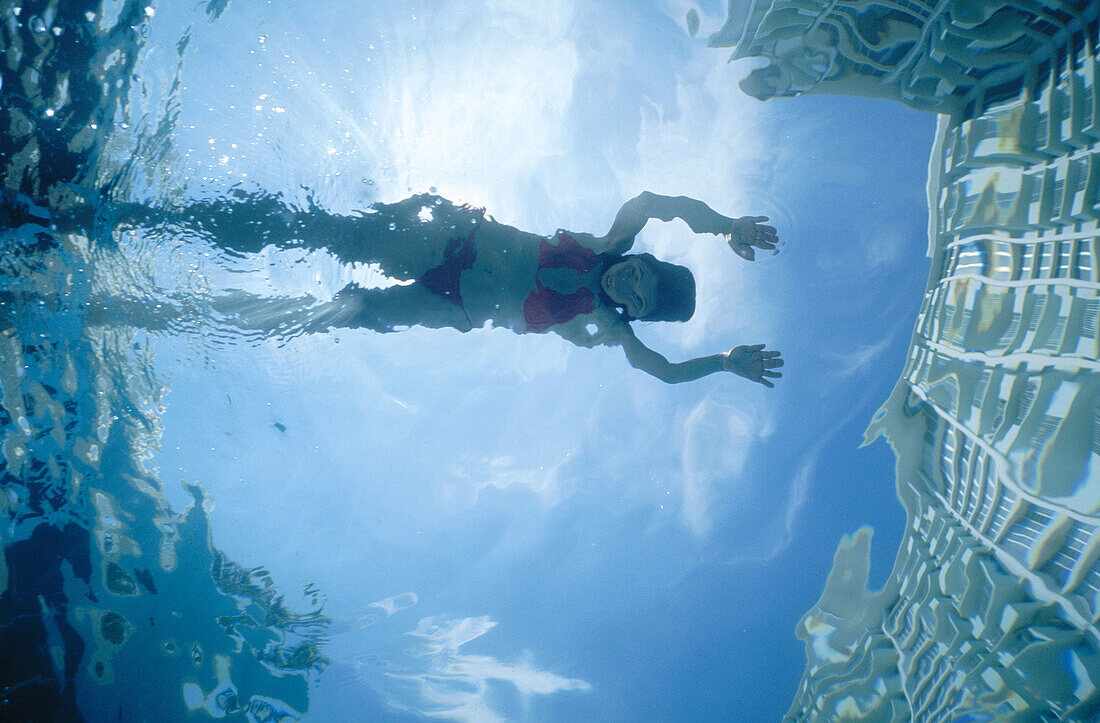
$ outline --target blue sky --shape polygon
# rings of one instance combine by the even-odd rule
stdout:
[[[779,256],[747,265],[715,237],[694,237],[682,223],[649,225],[636,247],[694,268],[700,309],[689,324],[641,326],[639,336],[674,360],[762,341],[783,351],[789,365],[775,391],[720,375],[672,388],[631,369],[616,349],[575,349],[554,335],[417,330],[387,335],[350,331],[247,346],[192,335],[158,340],[158,364],[170,387],[159,465],[173,502],[185,504],[178,479],[199,483],[211,494],[213,541],[243,565],[264,564],[288,595],[311,582],[326,593],[335,631],[315,705],[318,715],[359,719],[363,710],[474,718],[776,718],[785,711],[805,662],[793,626],[820,594],[839,537],[869,522],[876,528],[873,576],[881,580],[892,562],[904,517],[893,491],[893,458],[883,442],[858,451],[863,429],[898,377],[927,273],[924,182],[935,119],[886,102],[823,96],[760,103],[741,94],[736,85],[749,66],[727,63],[728,51],[705,48],[705,37],[725,20],[722,4],[496,0],[315,8],[232,5],[215,24],[191,8],[159,8],[146,58],[145,83],[156,87],[174,67],[175,40],[194,23],[184,61],[180,125],[169,169],[151,189],[160,199],[212,195],[240,181],[301,198],[306,187],[331,210],[346,211],[428,190],[485,208],[499,220],[548,235],[559,227],[603,233],[620,204],[642,190],[698,197],[727,215],[769,214],[786,244]],[[331,292],[368,271],[343,268],[321,253],[229,261],[191,239],[180,239],[196,268],[181,282],[195,288]],[[704,18],[698,38],[688,37],[683,17],[694,6]]]

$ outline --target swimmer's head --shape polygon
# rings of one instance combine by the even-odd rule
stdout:
[[[626,315],[632,319],[652,321],[687,321],[693,315],[695,307],[695,280],[690,270],[682,266],[660,261],[647,253],[626,256],[608,266],[600,280],[601,288],[613,304],[623,308]]]

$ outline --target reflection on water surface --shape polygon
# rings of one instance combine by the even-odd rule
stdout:
[[[238,233],[247,255],[172,216],[218,197],[226,210],[255,188],[282,195],[279,213],[345,214],[416,192],[417,158],[444,154],[455,172],[438,171],[463,200],[479,204],[477,180],[516,173],[508,161],[484,165],[453,134],[484,119],[454,58],[424,60],[425,19],[460,42],[481,20],[476,7],[386,5],[359,61],[386,65],[377,85],[344,82],[322,34],[296,36],[306,53],[295,55],[282,11],[213,4],[191,10],[145,3],[0,3],[3,263],[0,293],[0,540],[0,637],[5,715],[32,719],[207,715],[262,720],[369,715],[578,719],[646,709],[671,717],[713,715],[752,673],[721,654],[704,660],[710,680],[678,678],[667,660],[741,643],[784,613],[758,611],[768,594],[810,602],[820,577],[776,573],[775,561],[814,556],[815,528],[830,432],[761,466],[754,451],[783,433],[782,399],[715,385],[676,394],[621,381],[610,356],[573,356],[544,338],[504,342],[494,331],[412,330],[385,344],[363,333],[305,334],[301,302],[377,282],[379,270]],[[1096,3],[825,2],[734,2],[727,19],[694,7],[682,28],[661,12],[632,25],[611,9],[595,35],[568,2],[528,10],[492,5],[488,26],[524,73],[481,68],[499,92],[489,126],[504,134],[510,97],[537,101],[515,155],[543,174],[520,194],[531,226],[558,224],[533,198],[589,194],[649,171],[707,164],[690,152],[690,123],[671,133],[678,116],[709,119],[714,154],[736,145],[706,90],[715,52],[683,45],[709,19],[712,45],[768,60],[741,84],[747,93],[791,112],[815,94],[861,95],[940,114],[927,181],[931,272],[897,384],[866,435],[885,435],[897,457],[896,490],[908,516],[895,564],[883,588],[872,593],[870,527],[843,539],[821,597],[796,626],[808,663],[787,715],[794,719],[991,720],[1096,718],[1100,675],[1097,360],[1100,271],[1100,94]],[[779,297],[711,251],[682,252],[700,279],[696,324],[671,335],[643,327],[639,334],[690,354],[713,338],[783,328],[751,319]],[[614,107],[620,96],[570,92],[629,54],[607,17],[671,50],[667,61],[698,82],[670,86],[651,57],[638,116],[631,148],[590,113],[583,133],[568,137],[541,120],[572,108]],[[220,75],[211,54],[192,50],[226,25],[257,63],[224,113],[249,136],[207,136],[197,113],[215,114],[217,101],[187,88]],[[264,299],[265,313],[290,313],[282,334],[252,333],[223,299]],[[699,688],[699,702],[652,700],[637,671],[665,671],[676,689]],[[299,190],[292,166],[315,156],[332,159],[328,174]],[[764,214],[797,229],[800,208],[756,191]],[[876,365],[874,344],[848,353],[837,379]],[[355,91],[391,96],[360,119],[349,119]],[[439,127],[425,122],[414,85],[450,115]],[[767,570],[734,620],[723,597],[756,584],[753,570]],[[375,177],[352,177],[356,146],[373,149]],[[595,162],[574,167],[544,148],[570,143]],[[865,262],[892,271],[886,239],[876,238]],[[787,661],[779,638],[752,654]],[[538,44],[539,61],[508,45],[518,37]],[[544,86],[529,80],[545,57],[555,61]],[[773,181],[763,165],[743,171],[759,187]],[[212,165],[201,169],[191,154],[209,147]],[[733,569],[740,585],[710,588]],[[588,229],[604,208],[569,224]]]

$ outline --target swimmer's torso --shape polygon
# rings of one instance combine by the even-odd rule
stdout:
[[[423,292],[418,294],[423,326],[451,326],[464,330],[485,326],[486,322],[520,332],[549,330],[554,325],[591,310],[599,303],[596,293],[600,273],[595,255],[573,239],[588,240],[588,235],[561,232],[549,238],[526,232],[484,217],[482,210],[456,206],[442,198],[424,194],[393,204],[379,204],[356,222],[354,236],[334,236],[330,248],[344,260],[378,263],[384,273],[400,281],[412,281]]]
[[[600,302],[593,289],[597,288],[601,267],[596,255],[576,243],[572,235],[562,231],[549,238],[538,236],[486,219],[478,227],[473,237],[476,254],[472,267],[461,276],[461,291],[465,311],[473,327],[483,326],[487,321],[496,326],[507,327],[518,333],[545,331],[580,314],[591,312]]]
[[[472,267],[462,274],[460,285],[464,309],[473,327],[481,327],[488,321],[494,325],[510,328],[519,333],[526,331],[523,315],[523,302],[535,287],[540,237],[485,218],[478,226],[473,237],[476,254]]]

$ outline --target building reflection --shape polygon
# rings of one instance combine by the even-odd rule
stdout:
[[[890,581],[881,592],[866,591],[870,533],[865,528],[843,542],[821,599],[799,624],[797,634],[806,643],[808,666],[787,717],[800,720],[919,720],[1096,719],[1100,714],[1100,533],[1100,384],[1097,329],[1100,303],[1100,104],[1097,13],[1093,2],[754,2],[743,23],[728,26],[712,38],[712,45],[735,47],[734,57],[762,56],[771,62],[744,80],[744,90],[760,98],[827,92],[888,98],[940,114],[928,185],[932,270],[901,380],[868,429],[867,438],[884,435],[898,455],[896,487],[909,519]]]

